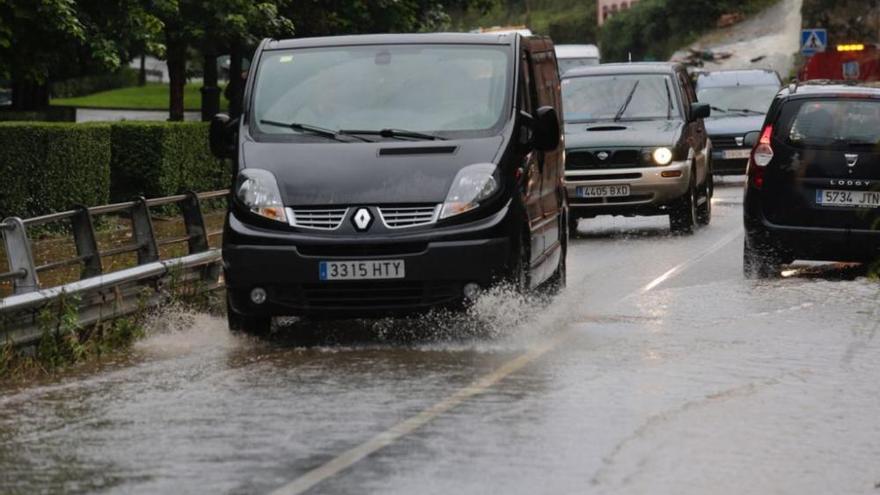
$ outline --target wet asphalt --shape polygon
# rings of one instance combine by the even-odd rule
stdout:
[[[271,342],[229,335],[221,318],[169,309],[154,318],[149,336],[129,353],[106,363],[81,367],[53,380],[0,391],[0,493],[318,493],[341,494],[383,493],[595,493],[654,494],[709,493],[876,493],[880,475],[880,342],[880,286],[857,265],[798,263],[777,280],[749,281],[742,277],[741,183],[730,181],[716,189],[713,224],[688,237],[670,236],[666,217],[585,219],[570,247],[568,289],[550,301],[525,300],[504,290],[485,295],[469,315],[431,315],[414,320],[287,325]]]

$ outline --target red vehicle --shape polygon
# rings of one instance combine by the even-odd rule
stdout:
[[[838,80],[880,81],[880,50],[875,44],[859,44],[838,45],[835,50],[831,50],[813,55],[801,70],[798,79],[802,81],[819,79]]]

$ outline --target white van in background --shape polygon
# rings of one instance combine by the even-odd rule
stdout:
[[[587,66],[600,65],[600,53],[597,45],[587,44],[564,44],[554,46],[560,75],[573,68]]]

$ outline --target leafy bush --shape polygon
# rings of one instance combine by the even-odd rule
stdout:
[[[164,122],[125,122],[112,125],[112,181],[111,196],[113,200],[127,200],[137,196],[153,197],[166,196],[189,190],[204,191],[228,187],[229,172],[222,162],[211,156],[208,144],[208,125],[200,122],[170,123]]]
[[[12,216],[29,217],[67,209],[76,204],[91,206],[107,203],[109,199],[110,184],[111,126],[105,124],[21,123],[1,123],[0,128],[0,177],[4,177],[0,195],[0,217]]]
[[[52,83],[51,90],[52,97],[57,98],[66,98],[82,96],[113,89],[134,86],[138,84],[138,71],[129,67],[125,67],[117,71],[106,74],[83,76]]]
[[[604,24],[601,34],[601,42],[603,61],[626,61],[631,52],[633,60],[665,60],[677,49],[691,42],[704,32],[714,28],[717,20],[724,13],[738,12],[746,14],[753,13],[773,3],[773,0],[690,0],[686,2],[675,0],[642,0],[635,6],[614,16]]]

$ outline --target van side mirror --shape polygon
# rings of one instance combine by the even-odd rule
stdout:
[[[744,146],[748,148],[754,148],[757,144],[759,140],[760,135],[760,131],[752,131],[745,134],[743,141]]]
[[[553,151],[559,146],[561,135],[559,116],[555,108],[548,106],[539,107],[535,117],[533,145],[537,149],[541,151]]]
[[[237,120],[231,119],[229,115],[225,114],[217,114],[211,120],[209,130],[209,144],[211,152],[214,156],[220,159],[229,159],[234,158],[236,147],[236,128]]]
[[[709,104],[705,103],[700,103],[694,102],[691,106],[690,112],[689,121],[692,122],[709,117],[711,113],[711,108]]]

